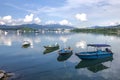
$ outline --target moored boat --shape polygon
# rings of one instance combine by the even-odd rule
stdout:
[[[112,51],[109,49],[107,48],[112,46],[108,45],[109,44],[88,44],[87,46],[95,47],[97,50],[95,51],[90,51],[77,53],[76,54],[79,58],[84,60],[85,59],[97,59],[109,57],[113,55]],[[105,47],[105,50],[100,49],[103,47]]]
[[[68,48],[64,48],[58,51],[58,52],[60,55],[64,55],[67,54],[72,53],[73,50],[69,47]]]
[[[59,48],[59,44],[55,43],[57,44],[52,45],[44,46],[45,49],[50,49]]]
[[[59,47],[57,47],[53,48],[49,49],[51,48],[47,49],[45,49],[43,53],[44,54],[50,53],[55,51],[59,49]]]
[[[24,41],[22,45],[23,48],[27,48],[32,44],[28,41]]]

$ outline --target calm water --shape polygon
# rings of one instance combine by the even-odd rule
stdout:
[[[0,69],[6,70],[6,71],[15,73],[15,75],[13,78],[13,80],[120,80],[120,52],[120,37],[115,36],[111,36],[103,35],[79,33],[80,34],[70,33],[48,32],[40,33],[28,33],[18,34],[15,32],[10,32],[7,34],[0,33]],[[85,51],[86,51],[86,46],[84,46],[88,43],[106,43],[111,45],[112,46],[112,50],[114,53],[113,58],[108,59],[104,60],[88,61],[82,61],[76,56],[75,55],[76,52]],[[57,43],[60,45],[60,49],[70,46],[72,47],[74,51],[72,55],[64,56],[59,56],[57,52],[58,52],[58,50],[48,53],[43,53],[45,52],[44,45],[54,44]],[[31,42],[32,44],[30,47],[26,48],[22,48],[22,42],[26,40],[27,40]]]

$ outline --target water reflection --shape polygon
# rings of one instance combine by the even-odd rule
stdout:
[[[70,40],[70,36],[63,36],[59,37],[59,40],[63,42],[64,46],[65,48],[66,46],[66,41],[67,43],[69,38]]]
[[[11,46],[12,44],[12,42],[10,38],[8,38],[1,36],[0,39],[0,44],[2,45]]]
[[[59,55],[57,59],[59,62],[64,61],[68,59],[72,56],[73,53],[69,53],[64,55]]]
[[[96,78],[96,76],[98,80],[119,80],[120,69],[120,65],[119,60],[120,62],[120,56],[119,51],[120,53],[120,47],[118,47],[120,42],[120,38],[115,36],[108,36],[100,35],[86,34],[78,33],[80,34],[70,33],[63,33],[47,32],[43,33],[45,34],[39,33],[38,32],[36,36],[35,33],[31,32],[32,33],[22,33],[18,34],[14,32],[13,33],[8,32],[7,36],[2,33],[0,35],[0,45],[1,43],[0,48],[1,51],[0,56],[0,63],[1,67],[11,72],[14,71],[19,70],[15,73],[25,76],[20,77],[23,79],[14,79],[17,80],[38,80],[36,79],[45,80],[62,80],[71,80],[69,79],[75,80],[79,79],[84,80],[92,80]],[[56,43],[57,42],[59,44],[61,49],[66,47],[70,46],[73,48],[73,52],[75,53],[79,52],[83,52],[85,47],[86,43],[106,43],[111,45],[112,46],[112,50],[115,54],[113,55],[114,59],[113,61],[113,59],[89,61],[80,61],[80,62],[77,66],[76,64],[80,59],[76,57],[77,56],[71,54],[65,55],[62,56],[62,55],[57,54],[57,49],[48,50],[44,50],[44,45],[47,45]],[[34,48],[29,48],[25,49],[21,48],[22,44],[23,41],[27,41],[26,40],[31,42],[34,46]],[[108,61],[112,61],[111,65],[110,67]],[[64,67],[64,62],[67,66],[68,67]],[[49,53],[53,53],[52,52],[56,54],[49,54]],[[66,72],[68,74],[63,74]],[[53,77],[55,75],[58,77]],[[44,55],[44,54],[48,54],[49,55]],[[92,73],[94,72],[95,74]],[[96,73],[99,72],[101,73]],[[68,76],[70,75],[71,77]]]
[[[88,70],[93,72],[94,73],[101,71],[105,69],[110,68],[102,64],[98,64],[87,68]]]
[[[86,48],[87,43],[85,42],[87,41],[81,41],[76,43],[76,47],[79,48],[79,47],[83,49]]]
[[[62,43],[66,43],[67,42],[69,38],[61,36],[59,39],[62,41],[64,42]]]
[[[93,72],[94,73],[101,71],[110,67],[103,65],[103,63],[110,61],[112,62],[113,58],[114,57],[109,57],[107,58],[94,60],[83,60],[78,63],[75,67],[77,69],[83,68],[87,68],[88,70]]]

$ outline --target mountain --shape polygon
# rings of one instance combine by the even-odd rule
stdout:
[[[56,29],[60,28],[65,29],[73,29],[75,27],[65,25],[55,24],[51,24],[49,25],[44,25],[45,28],[52,28]]]
[[[110,27],[116,28],[120,28],[120,23],[119,25],[112,26]]]
[[[16,25],[12,26],[8,25],[10,26],[6,25],[0,25],[0,29],[9,30],[9,29],[16,30],[22,28],[26,28],[39,29],[73,29],[75,27],[65,25],[55,24],[44,25],[32,24],[24,24],[20,25]]]
[[[93,26],[90,28],[120,28],[120,23],[119,25],[115,25],[107,26]]]

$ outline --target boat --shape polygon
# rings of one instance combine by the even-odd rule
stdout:
[[[59,54],[61,55],[65,55],[73,52],[73,51],[69,46],[68,48],[64,48],[58,51]]]
[[[50,53],[55,51],[59,49],[59,47],[57,47],[53,48],[49,49],[51,48],[47,49],[45,49],[43,53],[44,54]]]
[[[45,49],[50,49],[59,48],[59,45],[57,43],[53,45],[44,46]]]
[[[23,48],[27,48],[32,44],[28,41],[24,41],[22,45]]]
[[[84,60],[85,59],[97,59],[109,57],[113,55],[112,51],[109,49],[107,48],[112,46],[108,45],[109,44],[89,44],[86,46],[90,47],[88,46],[93,47],[95,47],[96,50],[94,51],[90,51],[84,52],[76,53],[76,57],[77,55],[80,59]],[[103,46],[105,49],[106,50],[102,50]]]

